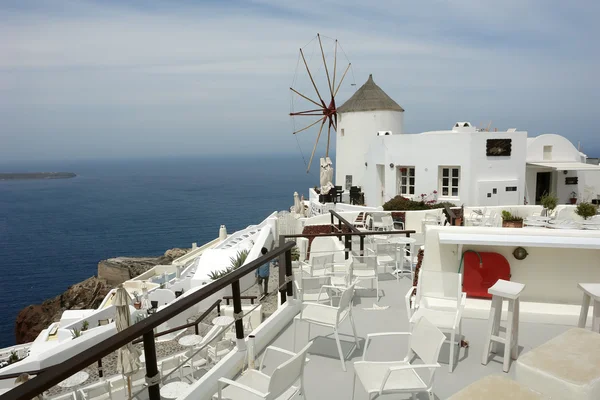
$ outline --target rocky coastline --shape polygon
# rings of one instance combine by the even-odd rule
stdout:
[[[17,316],[15,323],[15,336],[17,345],[33,341],[43,329],[47,328],[52,322],[59,321],[62,314],[65,310],[92,309],[98,307],[108,292],[122,282],[135,277],[158,265],[168,265],[174,260],[186,254],[190,249],[175,248],[168,250],[161,257],[118,257],[100,261],[98,265],[98,274],[71,286],[64,292],[39,304],[30,305],[22,309]]]

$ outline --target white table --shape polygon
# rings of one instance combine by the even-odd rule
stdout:
[[[193,347],[201,343],[203,338],[202,336],[193,334],[192,334],[181,337],[178,341],[178,342],[181,346],[188,347],[189,349],[189,354],[191,358],[190,362],[190,366],[193,368],[194,358],[193,360],[194,351]]]
[[[169,399],[177,399],[182,395],[188,390],[190,385],[188,383],[179,381],[174,381],[176,382],[171,382],[165,385],[160,388],[160,393],[162,397]]]
[[[578,327],[585,328],[589,308],[591,300],[594,299],[593,308],[592,331],[600,333],[600,283],[579,283],[577,287],[583,291],[583,298]]]
[[[229,316],[218,316],[212,320],[213,325],[217,326],[226,327],[233,323],[235,320],[233,317]]]

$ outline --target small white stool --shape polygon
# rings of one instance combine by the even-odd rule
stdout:
[[[583,292],[583,297],[578,326],[580,328],[585,328],[586,324],[589,306],[592,298],[594,301],[593,308],[592,331],[600,333],[600,283],[579,283],[578,286]]]
[[[488,364],[490,350],[495,353],[495,343],[502,343],[505,345],[504,352],[503,371],[508,372],[511,358],[517,359],[518,341],[519,309],[519,297],[525,286],[524,284],[499,279],[493,286],[488,289],[488,293],[492,295],[492,302],[482,360],[483,366]],[[501,316],[502,312],[502,304],[504,299],[508,300],[508,314],[507,319],[506,334],[504,338],[499,336]]]

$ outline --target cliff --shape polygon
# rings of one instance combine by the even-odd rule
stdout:
[[[90,309],[97,308],[110,290],[123,281],[130,279],[148,270],[156,265],[168,265],[175,259],[185,255],[189,249],[177,249],[166,250],[165,255],[158,257],[121,257],[100,261],[98,265],[99,275],[87,279],[71,286],[63,293],[40,304],[31,305],[21,310],[17,316],[15,323],[15,335],[17,344],[25,343],[33,341],[43,329],[47,328],[52,322],[59,321],[63,311],[71,309]]]

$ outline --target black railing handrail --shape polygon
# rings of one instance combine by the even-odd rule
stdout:
[[[360,232],[353,224],[348,221],[338,213],[337,212],[333,210],[329,210],[329,211],[331,215],[336,217],[338,220],[339,221],[348,227],[349,227],[351,231],[355,233]]]
[[[186,329],[193,326],[196,327],[196,334],[199,334],[198,331],[197,325],[204,319],[212,312],[214,308],[219,308],[220,304],[223,301],[220,299],[218,299],[195,320],[195,321],[184,324],[155,334],[155,338],[184,329]],[[137,339],[132,342],[134,344],[141,343],[143,339]]]
[[[292,234],[280,235],[286,238],[296,238],[323,237],[330,237],[349,236],[360,236],[383,235],[414,234],[417,232],[414,230],[394,230],[392,231],[364,231],[345,233],[330,233],[302,234]]]
[[[31,399],[35,397],[100,359],[115,351],[169,320],[174,316],[216,293],[220,290],[239,281],[240,278],[275,258],[289,251],[295,246],[295,242],[287,242],[264,255],[216,280],[202,287],[189,295],[182,297],[162,310],[155,313],[141,321],[64,361],[60,364],[40,374],[0,396],[0,400],[12,400]]]

